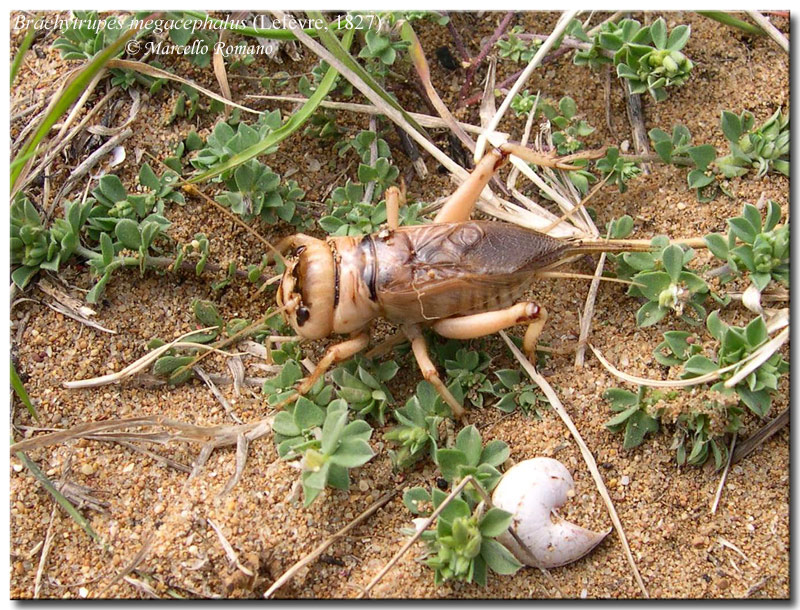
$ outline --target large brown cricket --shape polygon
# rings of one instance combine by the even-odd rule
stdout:
[[[523,346],[530,358],[547,317],[546,310],[533,302],[519,301],[534,276],[570,254],[631,248],[604,241],[587,242],[557,239],[510,223],[468,220],[481,192],[512,150],[505,145],[488,152],[436,215],[433,224],[399,227],[400,192],[395,186],[386,190],[388,228],[374,234],[357,237],[328,237],[325,241],[301,233],[284,239],[277,248],[283,253],[292,250],[276,296],[284,316],[300,337],[312,340],[335,334],[349,334],[349,339],[329,347],[313,372],[296,387],[298,394],[305,394],[327,369],[365,349],[370,342],[369,327],[372,320],[380,316],[398,325],[401,332],[387,342],[393,345],[407,338],[424,377],[433,385],[458,418],[465,412],[444,384],[429,356],[422,329],[427,326],[446,338],[469,339],[491,334],[513,325],[528,324]]]

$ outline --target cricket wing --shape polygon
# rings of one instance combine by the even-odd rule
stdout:
[[[437,224],[403,228],[395,233],[396,245],[407,241],[408,254],[406,259],[395,272],[382,277],[380,283],[381,300],[388,318],[415,321],[439,319],[506,307],[518,299],[527,287],[530,277],[536,270],[557,260],[566,247],[563,242],[540,233],[511,224],[485,221],[472,221],[461,223]]]

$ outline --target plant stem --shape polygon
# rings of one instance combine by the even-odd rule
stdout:
[[[756,35],[761,36],[766,33],[758,27],[734,17],[729,13],[721,11],[696,11],[698,14],[733,28],[739,29],[751,35]]]
[[[471,86],[475,73],[494,45],[503,35],[516,15],[513,11],[509,11],[482,48],[478,56],[472,60],[465,79],[458,96],[457,108],[464,105],[462,101]]]

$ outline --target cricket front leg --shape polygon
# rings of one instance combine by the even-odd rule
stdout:
[[[299,394],[303,395],[307,393],[321,376],[332,366],[350,358],[367,347],[369,343],[369,333],[360,333],[343,342],[330,346],[326,351],[323,357],[316,366],[314,372],[300,382],[296,389]]]
[[[496,149],[491,149],[481,160],[472,171],[468,179],[463,182],[445,203],[434,219],[434,223],[442,223],[463,222],[468,220],[482,191],[496,172],[505,162],[507,155]]]
[[[367,347],[369,343],[369,333],[361,333],[352,336],[347,340],[329,347],[311,374],[299,382],[295,389],[296,392],[276,405],[275,409],[279,410],[296,401],[299,397],[308,393],[320,377],[331,367],[338,363],[346,360],[353,356]]]
[[[444,337],[456,339],[470,339],[492,334],[509,327],[529,323],[523,342],[524,350],[530,361],[534,362],[534,354],[538,338],[547,320],[547,310],[531,302],[522,302],[505,309],[464,316],[448,318],[435,322],[432,326],[433,330]]]
[[[454,416],[459,419],[463,418],[465,412],[463,407],[446,387],[438,373],[436,368],[429,356],[426,342],[419,327],[415,325],[413,326],[404,326],[403,331],[411,342],[411,347],[424,378],[432,384],[442,398],[450,407]]]

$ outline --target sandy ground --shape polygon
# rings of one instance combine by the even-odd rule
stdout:
[[[291,495],[298,472],[278,459],[271,437],[253,442],[242,481],[224,498],[217,495],[234,471],[234,448],[217,450],[196,478],[119,444],[85,440],[33,451],[30,455],[50,478],[84,485],[108,505],[103,512],[82,510],[111,549],[107,552],[91,541],[12,455],[10,476],[11,597],[30,599],[48,527],[53,535],[41,582],[42,598],[147,597],[146,585],[157,595],[259,597],[286,569],[389,490],[398,492],[392,501],[280,589],[278,597],[354,597],[400,547],[410,516],[400,499],[403,488],[435,482],[436,468],[428,462],[403,475],[394,474],[378,428],[371,443],[379,455],[354,473],[351,492],[328,491],[306,510]],[[669,428],[630,452],[602,425],[610,416],[602,391],[619,385],[592,356],[576,371],[569,355],[551,357],[545,371],[599,464],[651,597],[784,598],[789,596],[789,434],[786,428],[731,470],[716,515],[708,511],[720,478],[713,468],[676,467]],[[96,322],[117,332],[114,336],[88,328],[42,305],[43,293],[30,291],[37,302],[23,301],[12,308],[12,351],[45,427],[60,428],[97,420],[157,414],[202,425],[233,423],[209,390],[198,380],[174,389],[130,384],[80,391],[63,390],[62,382],[116,371],[145,354],[145,344],[154,336],[171,339],[193,328],[192,298],[213,299],[224,317],[258,317],[269,301],[246,282],[236,282],[217,294],[210,289],[212,279],[132,272],[115,275],[97,309]],[[667,102],[644,101],[646,128],[686,124],[697,143],[707,142],[725,150],[718,119],[722,109],[751,110],[760,123],[779,106],[788,107],[788,57],[769,39],[752,39],[693,14],[668,13],[668,26],[689,22],[694,30],[686,52],[697,65],[689,85],[670,92]],[[373,597],[545,598],[554,597],[627,598],[640,596],[617,535],[611,534],[588,558],[552,572],[552,583],[536,570],[525,569],[510,577],[492,577],[486,589],[458,583],[434,587],[432,572],[418,560],[423,547],[415,546],[373,591]],[[666,233],[676,238],[725,230],[725,220],[764,193],[788,210],[788,180],[779,176],[735,180],[730,185],[735,197],[699,204],[685,185],[685,170],[655,164],[653,173],[633,181],[625,195],[606,187],[594,199],[599,225],[626,212],[635,218],[637,238]],[[610,526],[609,516],[572,438],[551,409],[538,419],[486,409],[470,413],[470,421],[481,427],[484,439],[504,439],[516,461],[539,455],[558,457],[574,475],[577,493],[561,514],[597,531]],[[624,289],[608,283],[599,292],[591,341],[613,362],[633,375],[659,376],[651,353],[666,329],[684,327],[674,318],[647,330],[635,327],[636,301],[624,295]],[[562,59],[536,71],[526,87],[556,99],[568,93],[596,131],[586,142],[591,147],[630,138],[622,94],[616,81],[611,94],[611,134],[605,120],[604,77]],[[258,262],[262,250],[257,241],[196,199],[169,209],[172,236],[182,242],[200,230],[210,236],[212,261]],[[194,127],[205,137],[215,119],[207,112],[194,121],[160,127],[177,97],[174,88],[145,99],[121,174],[126,184],[134,185],[136,147],[162,159]],[[267,162],[282,174],[292,167],[310,202],[320,201],[332,180],[343,185],[347,162],[331,154],[330,144],[296,134]],[[575,341],[587,286],[580,280],[556,280],[537,285],[535,298],[551,312],[542,340],[561,348]],[[12,112],[49,96],[67,68],[47,39],[37,39],[12,93]],[[445,27],[417,28],[431,63],[434,81],[445,102],[453,107],[464,73],[446,71],[433,59],[436,46],[452,43]],[[455,14],[454,21],[473,55],[503,15]],[[431,200],[453,190],[433,160],[425,158],[431,177],[409,184],[409,198]],[[233,396],[231,388],[223,388],[243,422],[265,417],[265,401],[258,395]],[[403,402],[420,377],[407,355],[391,390]],[[87,270],[70,265],[60,275],[78,298],[92,284]],[[498,336],[477,343],[494,357],[492,369],[516,366]],[[197,456],[197,445],[151,448],[187,466]],[[551,13],[520,16],[528,32],[548,33],[555,21]],[[217,524],[252,578],[233,567],[209,521]],[[312,65],[303,51],[303,63],[257,64],[260,70],[300,73]],[[18,437],[31,437],[33,421],[21,406],[12,413]],[[183,63],[184,75],[216,90],[212,69],[200,70]],[[413,89],[397,92],[407,109],[428,112]],[[231,76],[235,99],[253,91],[250,80]],[[749,316],[733,305],[725,311],[727,321],[742,323]],[[776,414],[788,403],[788,381],[772,404]],[[365,129],[367,118],[340,115],[343,124]],[[523,66],[499,62],[498,82]],[[521,135],[523,122],[511,117],[500,126]],[[479,124],[477,106],[470,106],[458,118]],[[150,550],[129,576],[126,569],[146,544]],[[257,227],[266,235],[286,234],[286,227]],[[760,426],[748,414],[742,438]],[[53,182],[60,185],[68,166],[56,166]],[[410,164],[398,151],[393,157],[404,173]],[[317,358],[325,345],[309,345],[308,354]],[[590,274],[593,265],[583,261],[574,270]],[[787,32],[788,19],[774,18],[776,25]],[[123,95],[120,116],[126,116],[129,100]],[[389,146],[400,149],[396,136],[390,131]],[[222,372],[222,362],[207,367]],[[434,131],[443,146],[444,132]]]

